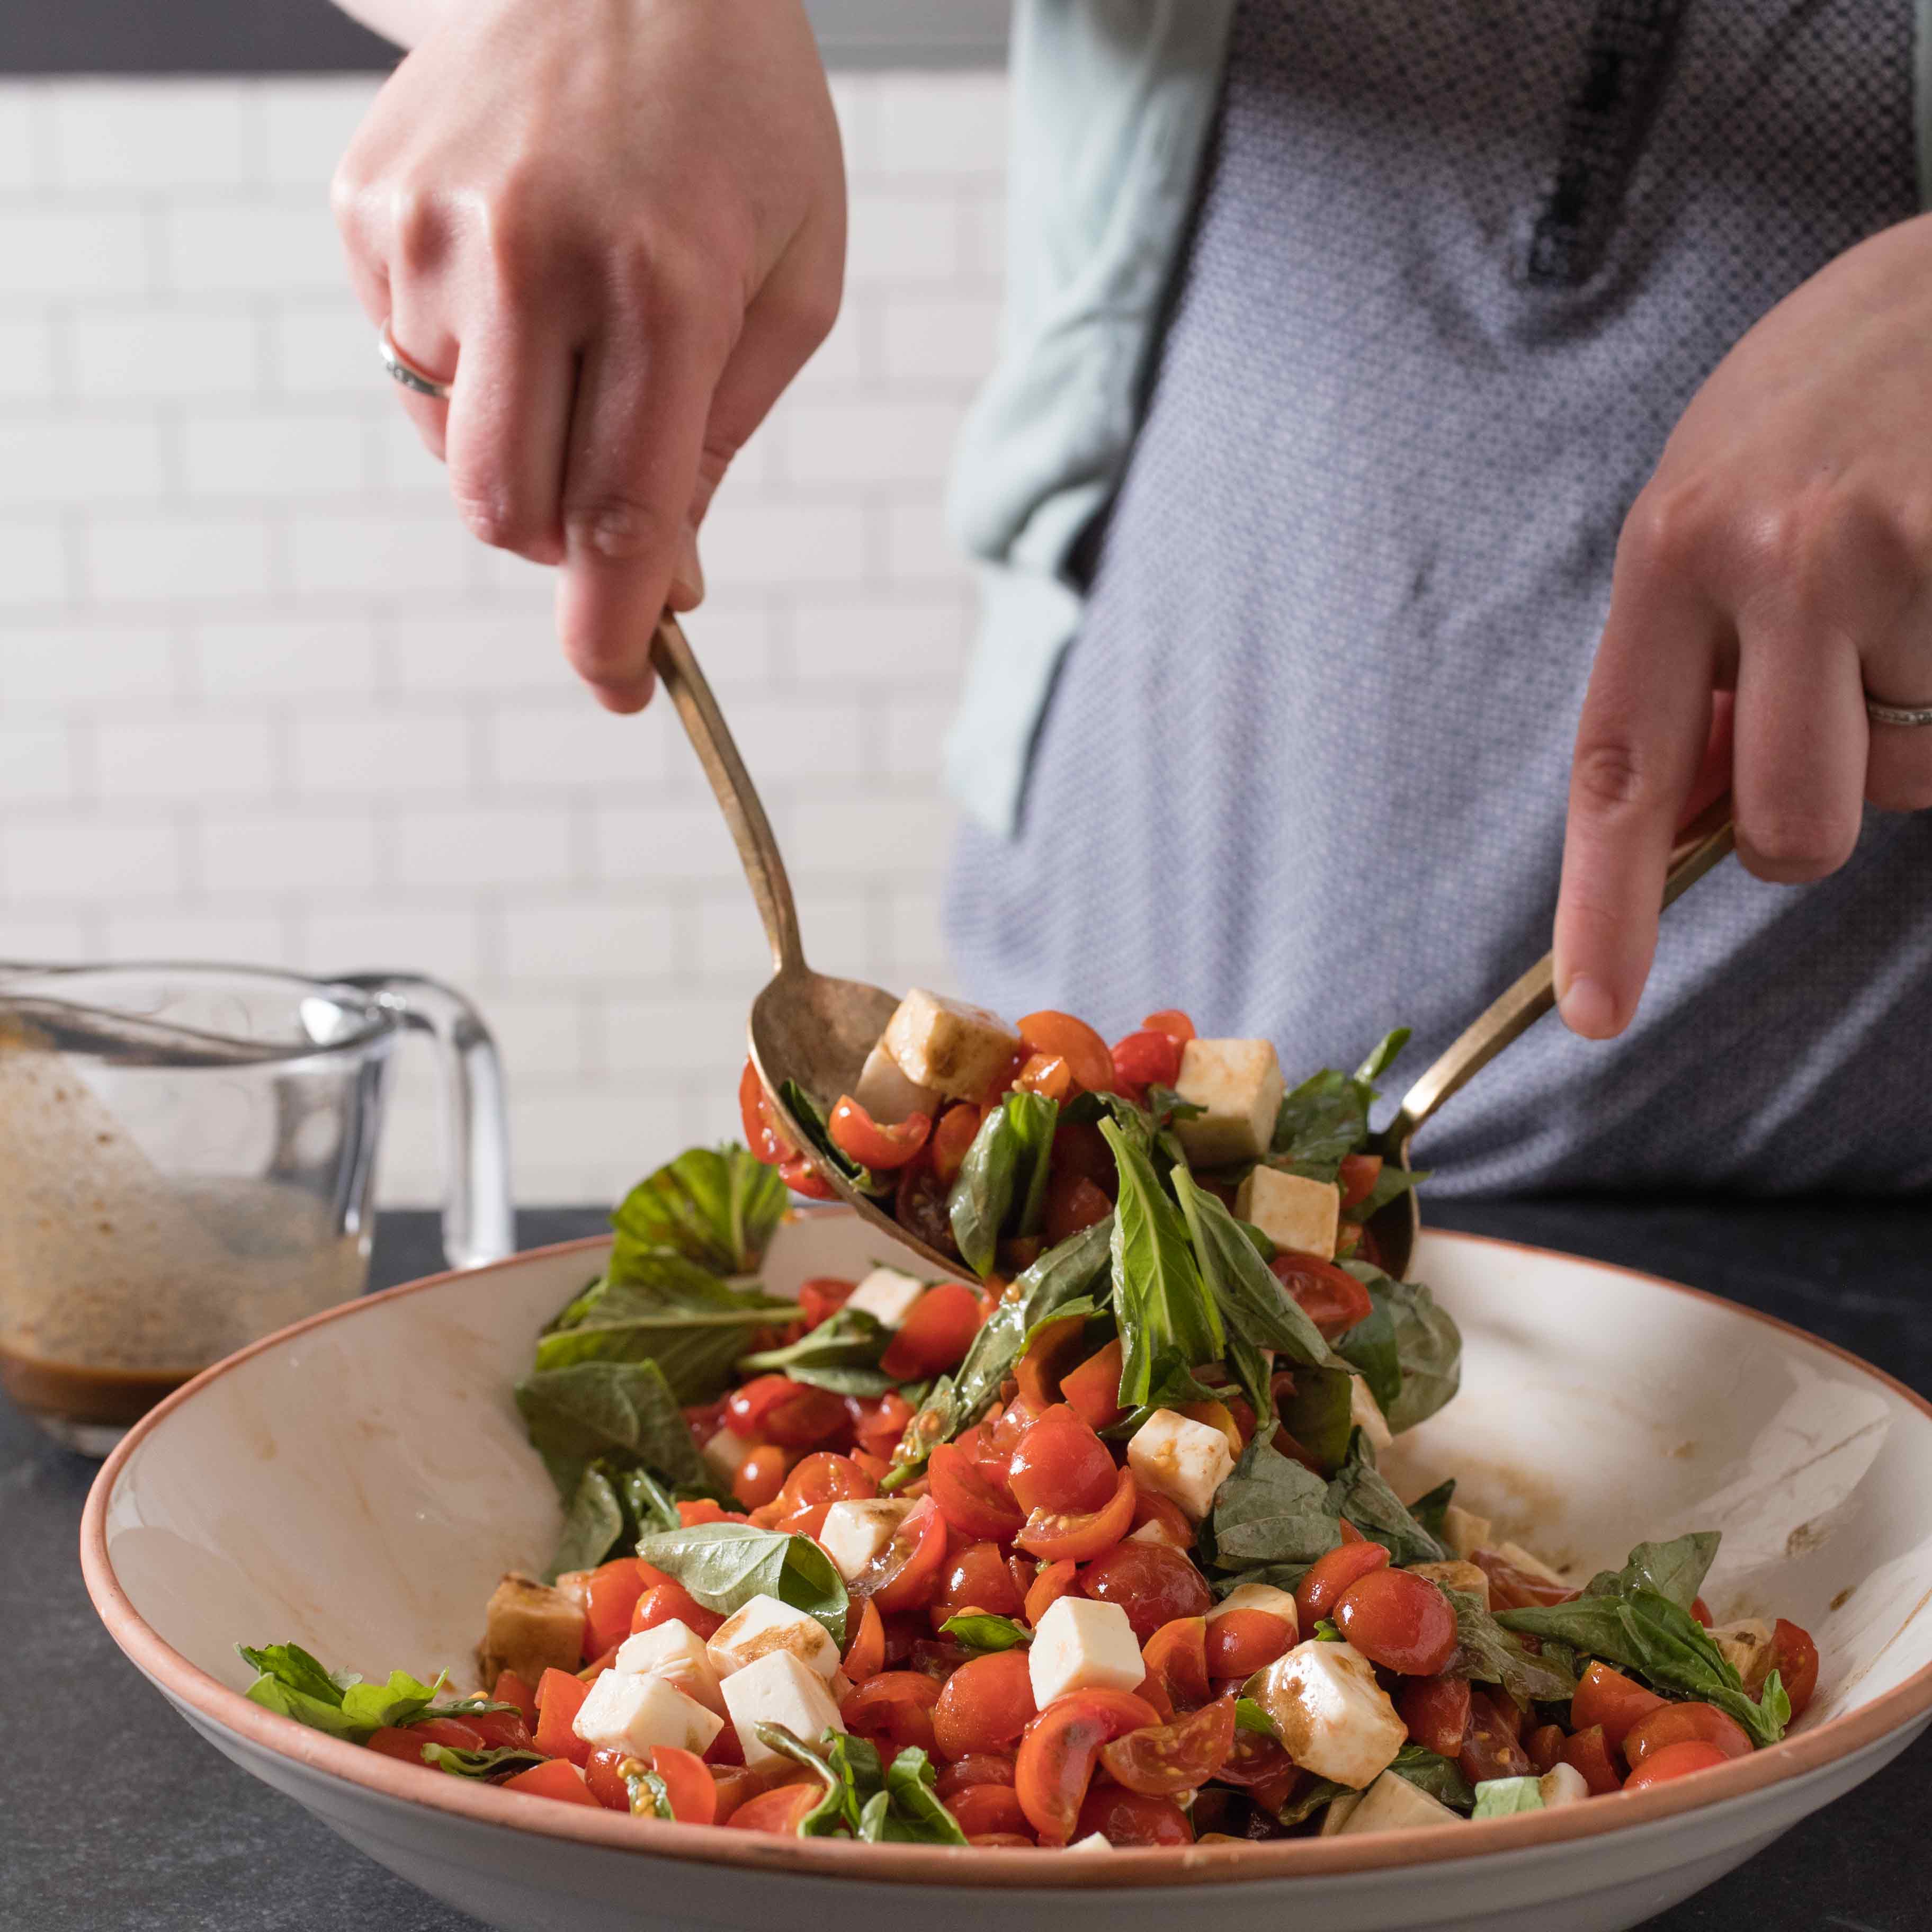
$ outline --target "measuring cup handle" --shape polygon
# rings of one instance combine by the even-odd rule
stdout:
[[[502,1258],[516,1251],[506,1108],[502,1065],[493,1039],[479,1012],[463,995],[439,982],[416,975],[349,974],[340,979],[371,994],[404,1024],[435,1040],[442,1064],[445,1182],[442,1232],[445,1257],[452,1268],[469,1268]]]

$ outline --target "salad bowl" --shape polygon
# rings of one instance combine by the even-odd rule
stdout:
[[[1463,1329],[1463,1392],[1389,1451],[1383,1466],[1406,1494],[1454,1473],[1472,1505],[1566,1567],[1614,1566],[1638,1540],[1714,1527],[1724,1540],[1704,1592],[1718,1618],[1789,1613],[1814,1634],[1823,1660],[1816,1701],[1783,1742],[1694,1778],[1557,1810],[1383,1834],[1072,1854],[806,1840],[638,1819],[472,1784],[344,1743],[249,1701],[237,1642],[290,1639],[334,1664],[378,1676],[395,1664],[471,1683],[480,1606],[504,1570],[540,1569],[559,1532],[560,1507],[510,1396],[539,1326],[603,1264],[604,1242],[578,1242],[373,1295],[280,1332],[208,1370],[137,1424],[102,1468],[82,1525],[82,1560],[91,1596],[116,1642],[197,1732],[384,1864],[491,1926],[760,1928],[837,1919],[854,1932],[888,1932],[914,1915],[931,1932],[968,1932],[992,1913],[1061,1932],[1154,1932],[1184,1914],[1261,1910],[1339,1932],[1380,1928],[1628,1928],[1685,1898],[1886,1764],[1932,1719],[1932,1406],[1871,1366],[1786,1326],[1695,1291],[1614,1268],[1469,1236],[1427,1233],[1414,1264]],[[838,1208],[797,1214],[778,1231],[762,1272],[773,1294],[893,1258],[878,1228]]]

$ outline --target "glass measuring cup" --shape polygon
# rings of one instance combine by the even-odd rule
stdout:
[[[0,1388],[64,1444],[97,1455],[170,1390],[245,1342],[362,1292],[373,1231],[371,1194],[392,1054],[406,1030],[431,1035],[442,1059],[446,1177],[442,1240],[452,1268],[474,1267],[514,1251],[506,1115],[500,1064],[486,1026],[466,999],[440,983],[410,975],[358,974],[318,980],[279,971],[206,965],[40,966],[0,964]]]

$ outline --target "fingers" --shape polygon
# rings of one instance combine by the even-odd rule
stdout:
[[[1864,794],[1871,803],[1882,810],[1902,812],[1932,809],[1932,728],[1898,726],[1871,721]]]
[[[542,563],[557,564],[565,556],[561,507],[565,458],[577,378],[576,356],[567,336],[538,314],[502,309],[465,335],[448,411],[447,452],[452,496],[469,530],[481,541]]]
[[[1601,1040],[1621,1033],[1633,1016],[1654,955],[1664,878],[1676,827],[1696,776],[1710,734],[1711,702],[1722,629],[1714,613],[1660,586],[1653,574],[1620,565],[1611,613],[1589,681],[1576,738],[1554,946],[1555,982],[1564,1021],[1578,1034]]]

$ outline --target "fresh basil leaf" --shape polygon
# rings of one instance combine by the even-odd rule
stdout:
[[[649,1469],[632,1468],[619,1472],[613,1479],[613,1486],[626,1516],[626,1534],[633,1545],[638,1535],[680,1527],[682,1522],[673,1494]],[[717,1499],[723,1502],[727,1498],[712,1491]]]
[[[339,1678],[330,1672],[312,1654],[296,1643],[283,1643],[256,1648],[237,1644],[238,1653],[256,1670],[292,1693],[340,1708],[344,1691],[357,1679],[352,1673]]]
[[[1157,1127],[1202,1117],[1207,1112],[1205,1106],[1186,1100],[1174,1088],[1156,1082],[1150,1084],[1145,1090],[1146,1111],[1151,1115]]]
[[[1279,1814],[1280,1822],[1285,1826],[1300,1826],[1339,1797],[1358,1796],[1354,1788],[1326,1779],[1317,1778],[1305,1788]]]
[[[1293,1594],[1312,1565],[1312,1562],[1286,1561],[1256,1564],[1210,1579],[1210,1586],[1218,1598],[1224,1598],[1246,1584],[1263,1584]],[[1210,1562],[1214,1553],[1211,1548],[1211,1519],[1203,1523],[1197,1534],[1202,1540],[1197,1546],[1197,1554],[1203,1562]]]
[[[1456,1478],[1450,1478],[1410,1502],[1407,1506],[1412,1517],[1439,1543],[1444,1543],[1446,1534],[1446,1516],[1456,1486]]]
[[[778,1098],[801,1137],[857,1192],[870,1196],[891,1192],[894,1178],[875,1174],[870,1168],[850,1158],[831,1139],[826,1112],[795,1080],[786,1080],[781,1085]]]
[[[1329,1502],[1329,1486],[1322,1478],[1272,1447],[1273,1430],[1264,1426],[1258,1430],[1216,1496],[1210,1519],[1216,1567],[1240,1569],[1260,1564],[1310,1564],[1341,1542],[1340,1523]]]
[[[1442,1586],[1457,1617],[1458,1648],[1444,1674],[1499,1685],[1520,1702],[1566,1702],[1576,1689],[1576,1678],[1546,1647],[1540,1655],[1528,1650],[1514,1634],[1502,1626],[1478,1595],[1448,1586]]]
[[[1384,1037],[1352,1076],[1333,1068],[1318,1072],[1285,1096],[1279,1109],[1268,1163],[1327,1182],[1336,1180],[1342,1158],[1365,1146],[1369,1137],[1369,1112],[1376,1095],[1373,1083],[1394,1060],[1409,1037],[1408,1029],[1396,1029]]]
[[[1268,1352],[1231,1328],[1228,1334],[1224,1358],[1226,1365],[1247,1401],[1258,1424],[1271,1420],[1274,1415],[1272,1358]]]
[[[748,1523],[717,1522],[660,1532],[640,1539],[636,1555],[680,1582],[704,1607],[728,1616],[756,1595],[769,1594],[814,1618],[844,1648],[848,1598],[842,1578],[823,1550],[810,1538],[761,1528]]]
[[[584,1468],[544,1580],[551,1584],[564,1573],[593,1568],[605,1561],[622,1538],[626,1526],[623,1510],[604,1466],[593,1463]]]
[[[1590,1597],[1628,1595],[1637,1589],[1650,1589],[1689,1612],[1716,1557],[1721,1539],[1719,1532],[1690,1532],[1666,1544],[1641,1543],[1634,1548],[1621,1572],[1603,1572],[1592,1578],[1582,1594]]]
[[[843,1394],[871,1397],[882,1395],[896,1385],[878,1366],[890,1338],[881,1324],[866,1310],[841,1308],[795,1342],[742,1358],[736,1367],[744,1376],[774,1372]]]
[[[1358,1082],[1371,1085],[1384,1073],[1401,1054],[1412,1036],[1412,1030],[1406,1026],[1392,1029],[1376,1043],[1358,1067],[1354,1077]]]
[[[404,1671],[392,1671],[384,1684],[360,1681],[349,1685],[344,1693],[341,1708],[344,1716],[370,1733],[379,1728],[405,1726],[425,1714],[448,1682],[446,1674],[440,1676],[434,1684],[424,1684]]]
[[[1236,1729],[1274,1738],[1277,1735],[1274,1724],[1263,1707],[1252,1698],[1241,1696],[1237,1699],[1235,1712]]]
[[[1399,1281],[1366,1263],[1348,1262],[1342,1265],[1367,1288],[1374,1311],[1371,1322],[1386,1316],[1393,1343],[1396,1388],[1386,1398],[1372,1376],[1370,1383],[1392,1431],[1398,1434],[1413,1427],[1444,1407],[1459,1390],[1462,1340],[1456,1323],[1423,1283]],[[1338,1347],[1348,1354],[1346,1337]]]
[[[1058,1103],[1049,1097],[1028,1092],[1015,1092],[1006,1096],[1002,1110],[1010,1116],[1018,1142],[1013,1186],[1013,1208],[1006,1231],[1020,1236],[1037,1235],[1043,1225],[1051,1153],[1059,1109]]]
[[[1119,1399],[1126,1406],[1205,1400],[1210,1395],[1190,1373],[1195,1366],[1220,1360],[1226,1345],[1222,1322],[1198,1267],[1181,1214],[1160,1186],[1148,1155],[1111,1120],[1101,1122],[1100,1130],[1114,1153],[1120,1184],[1111,1247],[1113,1304],[1124,1352]]]
[[[869,1842],[912,1843],[964,1846],[967,1837],[936,1793],[936,1774],[925,1751],[916,1747],[900,1749],[884,1772],[884,1789],[862,1809],[859,1837]]]
[[[1336,1340],[1335,1351],[1360,1372],[1384,1415],[1396,1402],[1403,1388],[1403,1376],[1398,1358],[1394,1322],[1387,1303],[1376,1304],[1372,1296],[1371,1313]]]
[[[522,1771],[546,1761],[542,1754],[530,1748],[506,1746],[474,1750],[426,1742],[420,1749],[423,1762],[451,1774],[476,1779],[487,1779]]]
[[[1336,1516],[1346,1516],[1366,1538],[1384,1544],[1395,1567],[1448,1560],[1448,1551],[1416,1521],[1375,1467],[1363,1431],[1354,1430],[1341,1468],[1328,1488],[1328,1507]]]
[[[1428,1172],[1399,1168],[1384,1162],[1367,1195],[1346,1210],[1345,1219],[1361,1226],[1370,1222],[1378,1211],[1430,1178]]]
[[[1474,1817],[1479,1819],[1509,1816],[1544,1809],[1540,1780],[1533,1775],[1487,1780],[1474,1787]]]
[[[723,1276],[754,1273],[788,1204],[787,1190],[777,1173],[738,1145],[717,1148],[689,1149],[634,1186],[611,1217],[620,1239],[638,1251],[668,1247],[699,1266]]]
[[[600,1274],[592,1280],[543,1326],[538,1333],[544,1336],[578,1326],[587,1317],[608,1288],[608,1274]]]
[[[962,1648],[975,1655],[992,1654],[1030,1646],[1032,1634],[1010,1617],[973,1611],[952,1617],[940,1625],[940,1634],[950,1637]]]
[[[1293,1372],[1293,1388],[1278,1400],[1277,1411],[1283,1430],[1324,1468],[1333,1472],[1341,1467],[1353,1435],[1352,1373],[1342,1368],[1296,1368]]]
[[[1388,1768],[1451,1808],[1468,1814],[1476,1804],[1477,1793],[1455,1762],[1442,1756],[1419,1744],[1408,1742],[1402,1746]]]
[[[544,1367],[539,1348],[539,1366],[514,1384],[514,1395],[530,1438],[567,1504],[574,1499],[585,1466],[596,1458],[614,1456],[659,1471],[674,1484],[704,1482],[706,1470],[681,1409],[680,1397],[655,1360],[581,1360],[559,1367]],[[579,1328],[576,1336],[594,1331]]]
[[[1344,1640],[1338,1627],[1329,1618],[1323,1618],[1317,1620],[1312,1632],[1314,1640],[1337,1644]]]
[[[260,1673],[244,1694],[258,1704],[333,1736],[359,1742],[384,1726],[402,1726],[427,1713],[447,1684],[446,1675],[426,1685],[404,1671],[392,1672],[385,1684],[368,1683],[352,1673],[329,1674],[312,1654],[293,1643],[255,1648],[237,1645],[238,1653]]]
[[[982,1277],[992,1270],[1002,1234],[1036,1232],[1043,1209],[1048,1161],[1059,1108],[1050,1097],[1029,1092],[1016,1091],[1006,1094],[999,1108],[988,1114],[964,1156],[949,1196],[948,1211],[955,1241],[967,1264]]]

